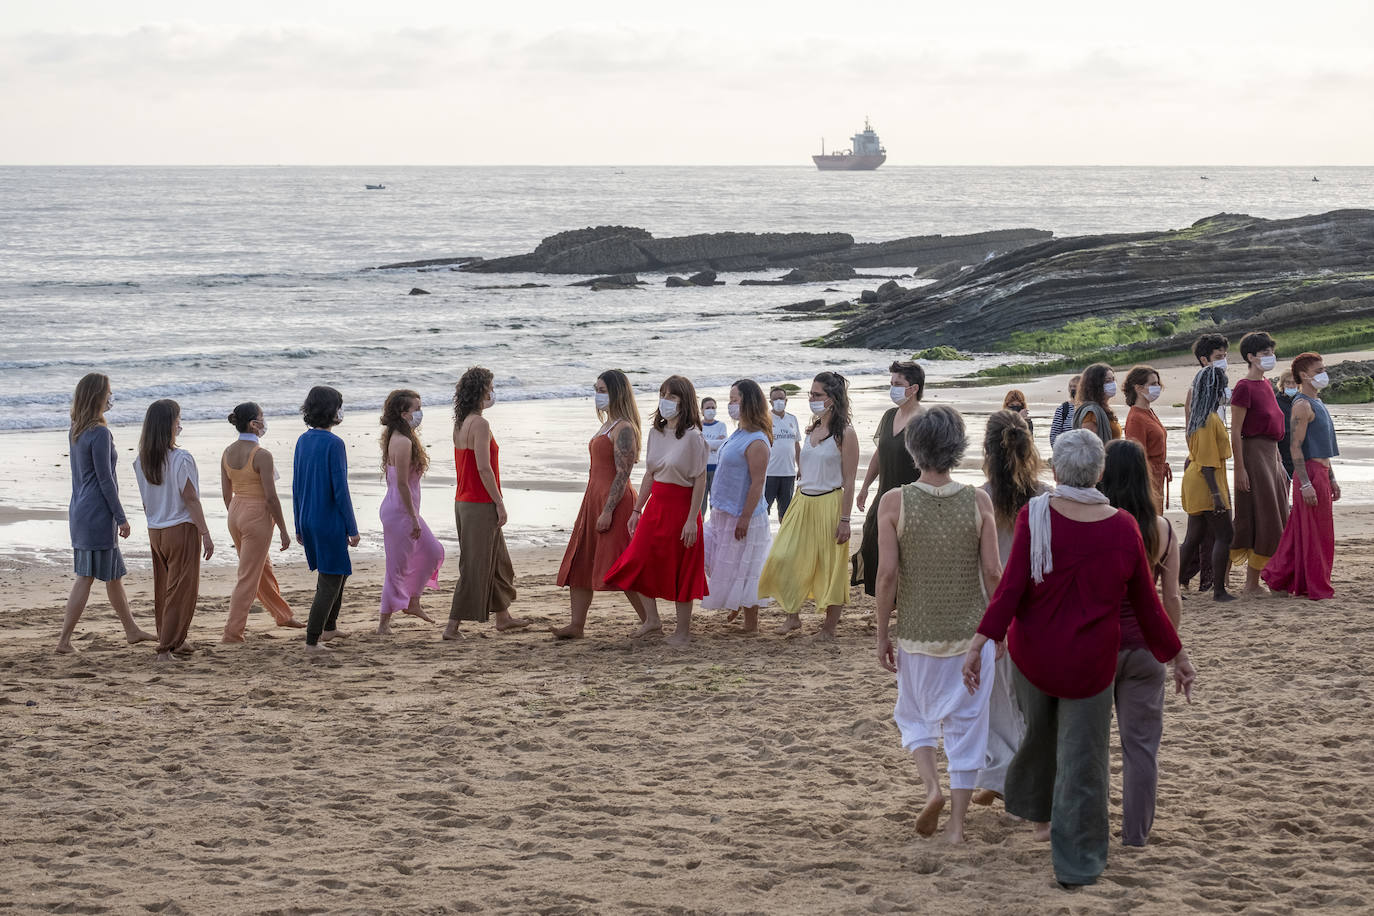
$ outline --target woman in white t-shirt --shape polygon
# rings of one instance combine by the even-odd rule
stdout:
[[[207,560],[213,555],[213,545],[199,497],[198,471],[193,457],[175,444],[181,428],[179,403],[165,398],[154,402],[147,408],[134,467],[149,531],[154,577],[154,613],[158,637],[157,660],[169,661],[173,653],[189,654],[186,639],[198,598],[200,556]]]
[[[706,488],[700,508],[701,513],[705,515],[709,502],[710,493],[718,463],[719,450],[729,436],[728,426],[725,422],[716,419],[717,405],[714,398],[706,397],[701,400],[702,426],[702,434],[709,448],[707,468]]]

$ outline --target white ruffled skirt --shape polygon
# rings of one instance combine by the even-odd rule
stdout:
[[[767,515],[758,512],[751,518],[745,539],[739,540],[734,537],[738,516],[713,508],[703,531],[708,594],[701,601],[702,609],[722,609],[731,610],[769,604],[768,599],[760,600],[758,592],[759,579],[772,544],[772,536]]]

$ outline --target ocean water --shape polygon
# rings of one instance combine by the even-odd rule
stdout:
[[[498,399],[522,400],[585,395],[599,370],[624,367],[644,391],[675,371],[715,388],[747,373],[763,381],[803,377],[826,366],[851,374],[881,373],[894,352],[812,349],[799,344],[831,328],[829,321],[779,321],[772,307],[805,298],[854,296],[874,280],[831,284],[838,289],[739,287],[737,274],[717,288],[668,290],[658,281],[637,291],[597,293],[565,285],[578,278],[366,270],[371,265],[430,256],[519,254],[555,231],[609,223],[641,226],[660,236],[709,231],[848,231],[861,241],[1031,226],[1068,234],[1176,228],[1221,211],[1282,218],[1344,207],[1374,207],[1374,168],[1332,169],[1288,168],[885,168],[873,173],[822,173],[802,166],[766,168],[269,168],[0,168],[0,430],[63,428],[74,382],[88,370],[105,371],[116,386],[112,423],[137,423],[149,400],[176,397],[187,419],[223,418],[239,400],[258,400],[272,417],[293,414],[311,384],[340,387],[348,410],[376,411],[387,390],[416,387],[431,405],[448,400],[459,374],[483,363],[496,373]],[[546,289],[481,289],[525,282],[551,283]],[[933,367],[936,375],[968,370],[966,365]],[[418,284],[433,295],[406,296]]]

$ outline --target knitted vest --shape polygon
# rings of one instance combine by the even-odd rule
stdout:
[[[971,640],[987,607],[982,588],[976,494],[973,486],[965,486],[952,495],[938,496],[928,493],[915,484],[903,486],[903,527],[899,534],[900,557],[896,603],[897,619],[894,636],[900,640],[924,644],[952,644]]]

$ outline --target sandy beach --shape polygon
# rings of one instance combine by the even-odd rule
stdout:
[[[585,641],[555,644],[542,629],[566,621],[567,597],[553,580],[579,496],[590,407],[570,401],[505,404],[491,415],[508,462],[520,612],[536,625],[509,635],[466,623],[467,640],[441,643],[438,625],[401,617],[390,639],[373,634],[381,579],[373,418],[346,427],[365,541],[345,596],[341,640],[325,662],[306,661],[299,631],[277,629],[255,608],[246,645],[219,645],[233,569],[214,466],[228,425],[188,424],[219,552],[204,571],[190,659],[159,667],[146,646],[129,648],[99,589],[78,628],[74,657],[51,654],[70,577],[64,556],[66,459],[31,444],[42,436],[4,436],[0,473],[7,496],[0,514],[0,722],[0,765],[7,777],[0,906],[11,912],[124,913],[674,913],[917,912],[986,913],[1367,912],[1374,904],[1374,556],[1373,407],[1336,407],[1346,499],[1337,505],[1336,599],[1323,602],[1273,598],[1218,605],[1194,592],[1185,601],[1181,634],[1200,675],[1192,705],[1169,695],[1160,765],[1159,812],[1148,848],[1114,848],[1100,884],[1068,895],[1053,882],[1048,849],[996,806],[971,811],[968,844],[956,849],[914,833],[922,789],[890,719],[896,684],[873,657],[872,602],[856,590],[833,644],[772,635],[779,614],[764,612],[764,636],[743,637],[717,613],[699,612],[689,649],[627,640],[634,614],[620,595],[598,596]],[[455,575],[445,411],[435,405],[428,438],[438,441],[424,512],[452,553],[426,609],[443,622]],[[983,422],[1010,385],[930,390],[927,400],[965,411],[973,447],[959,478],[975,481]],[[1165,369],[1164,417],[1176,473],[1183,463],[1180,402],[1193,368],[1183,360]],[[127,582],[139,622],[151,629],[146,536],[135,523]],[[1042,452],[1064,377],[1026,384]],[[303,616],[314,581],[294,547],[277,567],[288,598]],[[856,392],[856,421],[867,452],[887,387],[881,376]],[[504,429],[559,430],[525,451]],[[1120,830],[1119,755],[1114,754],[1113,831]],[[136,492],[122,462],[122,493],[136,520]],[[136,444],[136,430],[115,430],[121,451]]]

